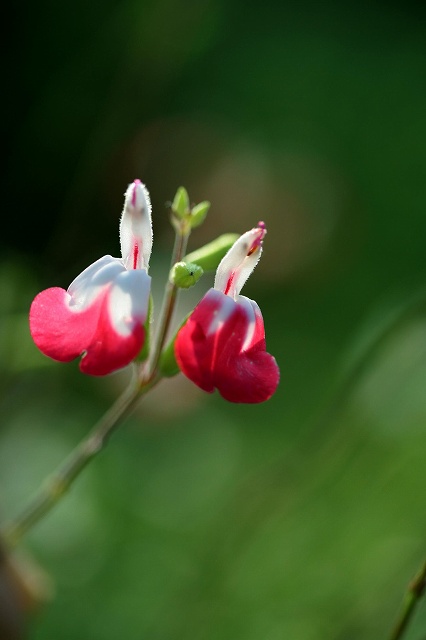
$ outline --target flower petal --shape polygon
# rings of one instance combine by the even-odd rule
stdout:
[[[72,299],[71,304],[81,310],[91,304],[96,298],[104,287],[112,282],[117,278],[119,274],[125,272],[126,270],[122,260],[109,255],[105,255],[94,262],[75,278],[67,290]]]
[[[214,289],[210,289],[198,305],[178,334],[175,345],[175,353],[178,364],[185,375],[205,391],[212,392],[216,387],[224,398],[232,402],[257,403],[267,400],[274,392],[279,382],[279,371],[275,359],[265,351],[264,326],[260,310],[256,303],[240,296],[237,303],[228,296]]]
[[[215,374],[218,388],[222,396],[229,401],[245,403],[258,403],[267,400],[275,393],[279,380],[279,369],[274,357],[265,351],[265,337],[263,319],[257,304],[255,327],[250,329],[251,337],[250,346],[246,348],[247,340],[247,335],[242,345],[240,334],[247,325],[247,316],[244,317],[243,308],[238,304],[239,313],[232,331],[227,327],[223,328],[222,348],[220,352],[220,358],[216,359]],[[220,387],[218,383],[220,379]]]
[[[220,326],[232,314],[233,302],[228,296],[224,296],[213,289],[210,289],[193,311],[188,320],[178,333],[175,343],[175,355],[179,366],[183,373],[203,390],[209,392],[213,392],[215,388],[213,372],[217,340]]]
[[[139,353],[143,345],[145,333],[143,326],[147,314],[150,279],[144,270],[128,272],[124,271],[116,277],[114,281],[96,289],[97,295],[88,306],[76,305],[70,293],[60,288],[53,288],[43,291],[34,299],[30,311],[30,331],[36,345],[45,355],[62,362],[67,362],[83,354],[80,367],[83,372],[93,375],[105,375],[129,364]]]
[[[75,312],[71,310],[72,299],[68,292],[61,288],[55,287],[43,291],[36,296],[30,308],[30,331],[35,344],[45,355],[62,362],[68,362],[81,355],[91,341],[98,322],[99,312],[99,304],[91,305],[85,311]]]
[[[126,336],[130,334],[136,324],[144,324],[147,317],[151,284],[151,277],[147,274],[145,270],[134,270],[123,272],[116,277],[110,292],[108,304],[108,314],[115,331],[122,336]]]

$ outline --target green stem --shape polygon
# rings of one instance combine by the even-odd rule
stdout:
[[[166,287],[162,306],[158,322],[158,326],[152,351],[148,363],[148,375],[147,380],[150,380],[156,376],[159,359],[166,340],[176,301],[178,290],[177,286],[168,280]],[[184,222],[179,229],[177,228],[171,262],[171,266],[181,261],[185,254],[189,236],[190,230]]]
[[[111,435],[120,422],[124,418],[132,411],[142,395],[159,382],[159,378],[153,379],[142,387],[135,376],[135,379],[99,421],[87,437],[83,439],[65,460],[45,482],[38,492],[21,513],[2,528],[1,538],[8,545],[12,547],[16,545],[28,530],[41,520],[57,503],[70,487],[80,473],[94,457],[104,449]]]
[[[390,637],[390,640],[401,640],[412,618],[416,608],[420,600],[426,589],[426,560],[422,567],[410,584],[406,592],[402,606],[401,611]]]

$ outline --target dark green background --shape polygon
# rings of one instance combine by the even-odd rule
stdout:
[[[15,5],[5,50],[3,204],[0,274],[0,478],[1,516],[10,518],[112,402],[126,382],[126,373],[95,380],[80,375],[77,363],[62,366],[39,355],[28,334],[27,315],[32,297],[45,286],[66,286],[86,266],[105,253],[119,256],[118,223],[124,190],[130,181],[139,176],[151,191],[155,238],[151,274],[158,308],[173,239],[165,204],[182,183],[193,201],[209,199],[213,204],[207,223],[191,237],[192,248],[226,231],[244,232],[263,218],[268,228],[264,256],[243,292],[258,301],[264,314],[268,348],[280,364],[282,380],[274,399],[261,406],[234,406],[202,393],[180,376],[153,393],[76,484],[69,497],[29,535],[23,544],[54,582],[55,597],[28,619],[30,640],[348,640],[375,640],[388,637],[405,587],[426,554],[426,329],[423,300],[426,269],[426,11],[409,2],[246,2],[239,0],[43,2]],[[423,603],[406,640],[426,639],[426,609]],[[183,295],[182,312],[197,302],[208,282]]]

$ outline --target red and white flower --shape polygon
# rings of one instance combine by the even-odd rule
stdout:
[[[213,392],[216,387],[226,400],[239,403],[258,403],[269,399],[276,390],[279,380],[279,370],[275,360],[266,350],[264,323],[261,312],[256,302],[239,294],[242,287],[258,262],[262,251],[262,241],[266,233],[265,224],[259,221],[258,226],[242,235],[224,257],[218,267],[213,288],[207,292],[178,333],[175,343],[175,356],[181,371],[204,391]]]
[[[82,372],[93,375],[104,375],[128,365],[141,351],[145,338],[144,324],[148,313],[151,279],[147,274],[152,245],[151,205],[148,191],[138,179],[127,188],[120,226],[121,259],[106,255],[89,266],[72,282],[67,291],[58,287],[49,288],[36,296],[30,309],[30,331],[36,345],[45,355],[62,362],[68,362],[82,355],[80,366]]]

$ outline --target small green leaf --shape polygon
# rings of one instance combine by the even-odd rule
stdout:
[[[180,219],[181,219],[188,215],[190,210],[189,199],[188,193],[184,187],[179,187],[177,191],[174,199],[172,205],[172,212]]]
[[[189,318],[190,314],[188,314],[183,320],[176,331],[173,337],[164,349],[160,357],[159,364],[159,370],[163,377],[172,377],[178,374],[180,370],[175,357],[174,348],[176,338],[179,331],[183,326]]]
[[[180,370],[175,357],[174,350],[174,340],[172,340],[166,347],[162,353],[160,358],[159,365],[159,370],[163,377],[172,377],[178,374]]]
[[[204,221],[210,208],[210,202],[204,201],[194,206],[191,210],[191,228],[195,228],[201,225]]]
[[[151,326],[153,318],[153,299],[151,294],[149,299],[149,303],[147,317],[144,324],[145,334],[145,340],[142,348],[136,359],[139,363],[145,361],[149,354],[150,349],[151,337]]]

